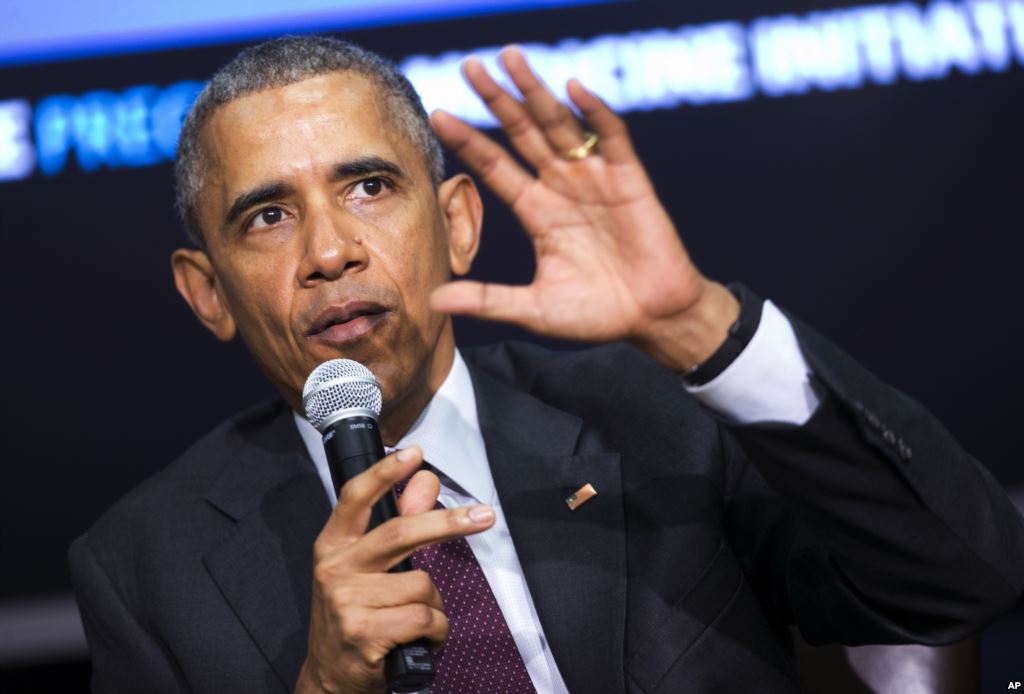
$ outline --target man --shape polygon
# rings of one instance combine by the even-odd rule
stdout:
[[[382,658],[394,645],[425,637],[441,644],[436,692],[793,691],[792,666],[779,626],[794,621],[809,641],[946,643],[965,637],[1017,600],[1024,582],[1021,520],[992,478],[919,405],[882,385],[834,347],[741,287],[731,290],[700,275],[658,201],[619,118],[575,80],[568,93],[595,136],[590,136],[531,72],[520,52],[509,48],[501,58],[523,101],[503,90],[475,60],[464,71],[536,176],[484,135],[443,111],[431,116],[436,134],[517,214],[537,251],[535,282],[519,289],[449,279],[468,272],[479,243],[483,212],[474,182],[463,174],[444,180],[440,151],[413,90],[389,64],[346,43],[312,37],[274,41],[244,52],[211,80],[185,121],[176,165],[180,207],[197,247],[173,254],[176,286],[204,325],[223,341],[240,334],[285,401],[243,413],[205,437],[173,465],[122,500],[71,548],[71,565],[94,664],[96,691],[382,692]],[[393,454],[343,486],[336,505],[318,436],[301,417],[301,385],[315,365],[337,356],[355,359],[373,370],[383,389],[382,434]],[[543,335],[614,344],[579,353],[553,354],[525,346],[498,346],[462,356],[456,348],[449,313],[513,322]],[[367,532],[371,506],[398,484],[402,516]],[[393,575],[387,569],[411,553],[421,570]],[[589,484],[598,493],[569,508],[563,500]]]

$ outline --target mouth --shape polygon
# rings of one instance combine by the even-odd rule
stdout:
[[[372,330],[389,316],[392,311],[379,303],[363,301],[346,302],[340,306],[333,306],[320,313],[307,334],[311,338],[337,344],[355,341]]]

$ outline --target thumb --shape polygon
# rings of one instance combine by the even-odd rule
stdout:
[[[530,287],[485,283],[467,280],[462,280],[441,285],[431,293],[430,302],[432,309],[439,312],[465,315],[480,319],[510,323],[531,330],[538,322],[538,312]]]

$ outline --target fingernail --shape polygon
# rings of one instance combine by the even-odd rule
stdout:
[[[405,449],[399,450],[396,455],[397,459],[401,462],[408,462],[414,459],[418,450],[416,447],[412,447]]]
[[[468,512],[468,517],[475,523],[488,523],[492,521],[494,517],[494,512],[489,506],[483,505],[478,505],[470,508]]]

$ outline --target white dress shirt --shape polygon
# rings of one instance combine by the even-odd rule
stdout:
[[[686,386],[687,390],[705,406],[737,424],[752,424],[762,422],[774,422],[798,425],[804,424],[816,410],[820,400],[810,381],[810,368],[803,356],[790,322],[771,301],[765,300],[757,329],[746,347],[722,373],[706,384],[699,386]]]
[[[478,419],[475,396],[469,371],[458,350],[448,376],[408,433],[398,442],[396,449],[419,445],[425,458],[438,472],[441,479],[440,503],[449,508],[475,503],[489,504],[495,511],[495,522],[491,529],[466,538],[487,580],[503,614],[535,688],[541,694],[560,694],[568,692],[549,648],[512,542],[491,474]],[[810,385],[808,368],[789,322],[770,301],[765,301],[759,326],[745,349],[720,375],[705,385],[687,388],[703,405],[740,424],[768,421],[802,424],[812,415],[820,400]],[[304,418],[295,413],[294,418],[333,507],[337,500],[320,435]]]

